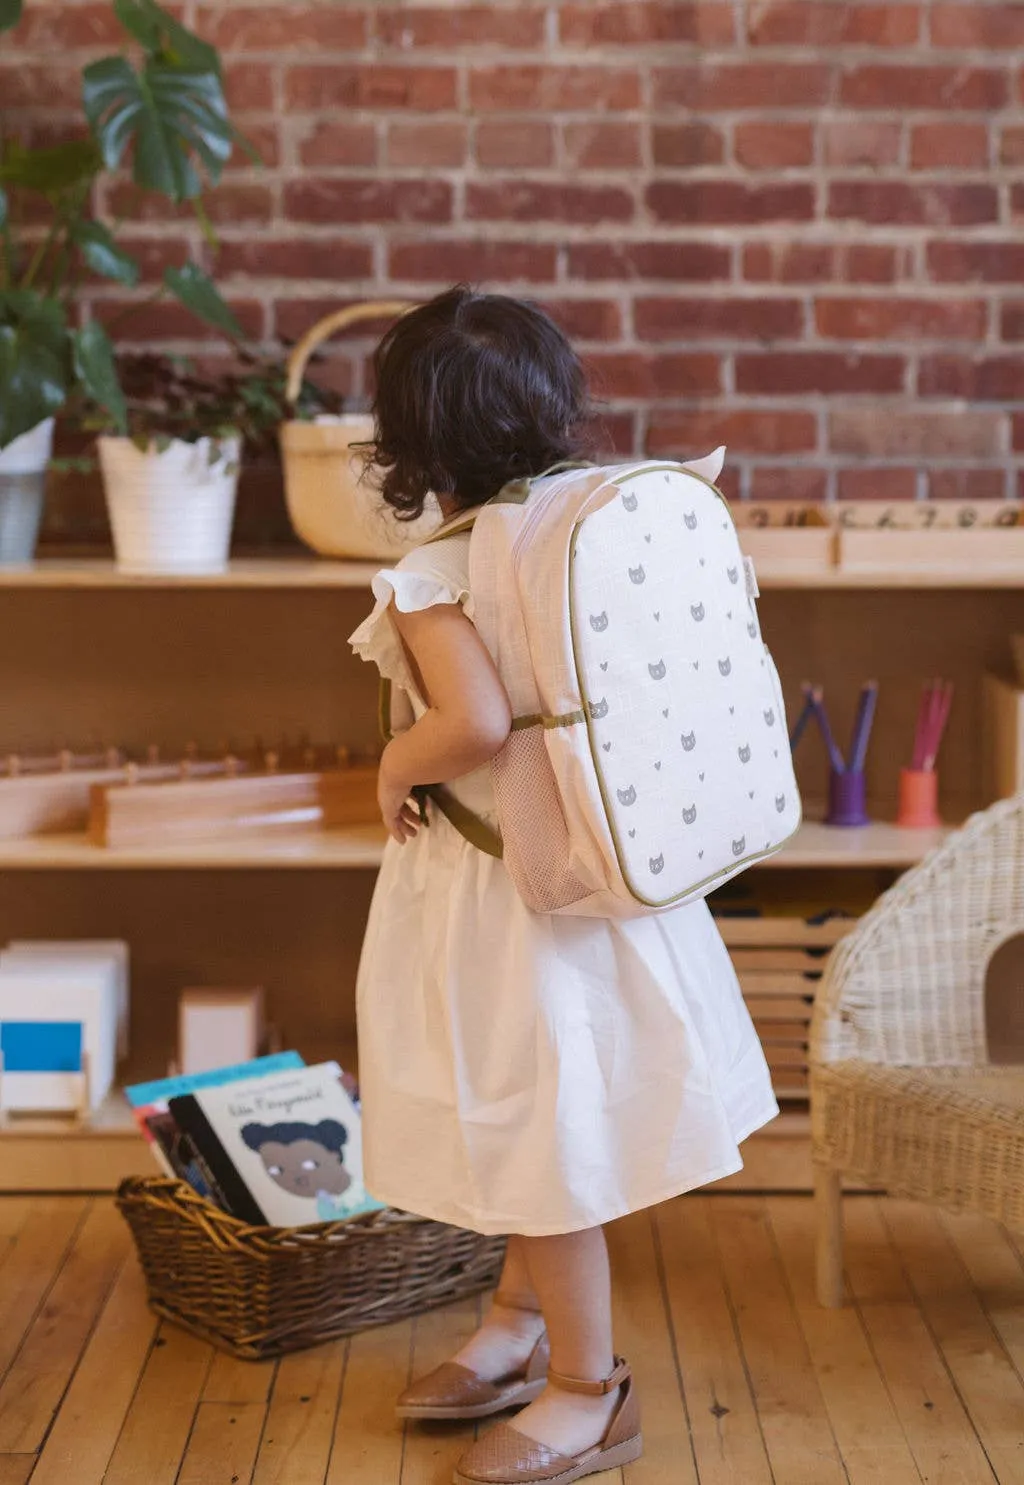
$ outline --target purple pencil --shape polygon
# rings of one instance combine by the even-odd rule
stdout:
[[[811,692],[811,699],[815,713],[829,756],[831,765],[835,772],[842,773],[846,771],[842,755],[834,739],[824,704],[822,687],[814,687]]]
[[[859,773],[864,769],[867,749],[872,728],[878,693],[878,683],[870,680],[862,689],[858,709],[851,748],[850,771]]]

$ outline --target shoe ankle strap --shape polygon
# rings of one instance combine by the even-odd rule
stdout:
[[[500,1307],[535,1314],[543,1313],[537,1304],[523,1300],[517,1296],[510,1295],[499,1290],[492,1295],[492,1302]]]
[[[593,1380],[570,1377],[549,1369],[548,1374],[549,1383],[562,1390],[588,1395],[598,1396],[610,1393],[631,1377],[630,1365],[622,1357],[616,1357],[612,1372],[605,1379]]]

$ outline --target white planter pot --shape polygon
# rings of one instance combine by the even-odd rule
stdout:
[[[295,531],[304,542],[321,555],[338,558],[396,560],[422,540],[440,523],[440,513],[432,500],[423,517],[413,523],[399,521],[382,500],[372,477],[366,477],[361,451],[352,447],[369,441],[373,435],[373,418],[367,415],[352,414],[306,422],[297,420],[283,423],[280,432],[288,512]]]
[[[44,506],[46,473],[52,451],[54,419],[47,419],[0,450],[0,565],[23,565],[31,562],[34,556]]]
[[[97,440],[118,568],[136,574],[177,573],[202,573],[223,571],[228,561],[241,451],[239,438],[202,439],[193,444],[175,439],[164,451],[139,449],[129,438],[103,437]]]

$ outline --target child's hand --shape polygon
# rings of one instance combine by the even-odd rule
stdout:
[[[410,801],[411,786],[407,780],[396,775],[389,759],[390,745],[382,756],[378,776],[378,803],[384,824],[392,838],[400,844],[404,844],[416,835],[420,824],[419,815]]]

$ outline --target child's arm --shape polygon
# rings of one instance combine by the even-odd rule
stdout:
[[[492,659],[474,627],[457,604],[442,604],[404,614],[392,606],[390,613],[417,673],[430,709],[411,729],[395,738],[385,749],[380,766],[378,797],[385,824],[393,838],[402,843],[415,833],[418,821],[407,803],[412,787],[457,779],[490,761],[501,750],[509,734],[512,718],[509,701]]]

